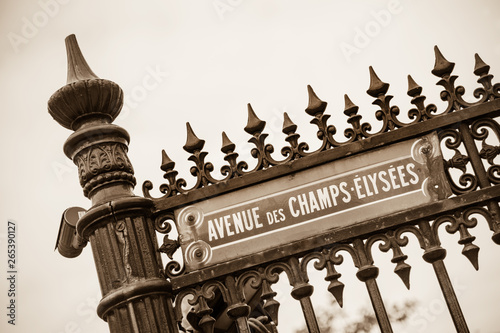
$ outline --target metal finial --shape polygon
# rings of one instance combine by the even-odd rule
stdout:
[[[436,76],[441,77],[451,74],[453,70],[455,64],[446,60],[437,46],[434,47],[435,55],[435,62],[434,69],[430,72]]]
[[[284,118],[282,131],[283,133],[288,135],[291,133],[295,133],[296,129],[297,129],[297,125],[293,123],[293,122],[288,115],[287,112],[284,112]]]
[[[66,44],[68,63],[67,84],[54,93],[48,101],[48,109],[49,113],[58,123],[64,127],[75,131],[85,124],[93,120],[103,123],[109,123],[113,121],[120,112],[123,104],[123,92],[117,84],[111,81],[98,78],[92,71],[85,60],[81,52],[74,35],[70,35],[65,39]]]
[[[463,251],[462,249],[462,254],[467,257],[475,269],[477,270],[479,269],[478,258],[479,247],[471,243],[469,243],[465,245]]]
[[[399,262],[397,266],[394,271],[401,279],[408,290],[410,289],[410,276],[411,266],[409,265],[404,262]]]
[[[246,132],[252,135],[257,134],[262,132],[265,126],[266,122],[261,120],[258,118],[250,104],[249,102],[248,104],[248,118],[247,125],[244,129]]]
[[[389,86],[389,84],[382,81],[380,79],[374,71],[372,66],[369,67],[370,79],[370,85],[368,90],[367,91],[368,94],[373,97],[377,97],[380,95],[386,94],[388,90]]]
[[[490,66],[485,63],[476,52],[475,57],[475,61],[474,74],[478,76],[485,75],[483,74],[488,74],[490,67]]]
[[[174,166],[175,166],[175,162],[172,161],[166,153],[165,150],[162,150],[162,162],[160,168],[162,171],[167,172],[173,170]]]
[[[349,117],[350,117],[357,114],[359,107],[354,104],[350,99],[347,94],[344,95],[345,105],[344,114]]]
[[[225,132],[222,132],[222,146],[221,151],[226,154],[233,152],[235,148],[235,144],[228,138]]]
[[[412,75],[408,75],[408,89],[407,94],[412,97],[415,97],[421,94],[422,90],[422,87],[417,84],[411,76]]]
[[[331,281],[328,287],[328,291],[332,294],[341,308],[343,307],[343,292],[345,285],[337,279]]]
[[[193,131],[189,122],[186,123],[187,131],[187,138],[186,143],[183,147],[184,150],[190,153],[194,153],[195,151],[199,151],[204,147],[205,141],[198,138]]]
[[[327,104],[328,103],[319,99],[310,85],[307,85],[308,92],[309,98],[309,102],[308,106],[305,110],[308,115],[314,116],[317,114],[323,114],[326,108]]]
[[[87,63],[80,49],[75,35],[73,34],[66,37],[65,41],[67,53],[68,68],[67,77],[67,84],[78,81],[82,80],[93,79],[98,79],[98,76],[95,74],[93,72]]]

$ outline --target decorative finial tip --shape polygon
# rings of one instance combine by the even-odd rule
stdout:
[[[162,150],[162,160],[160,168],[162,171],[167,172],[173,170],[175,164],[166,153],[165,150]]]
[[[357,110],[358,112],[359,107],[354,104],[351,100],[347,94],[344,94],[344,99],[345,105],[344,114],[349,117],[351,117],[355,115],[357,115]]]
[[[308,106],[305,111],[308,115],[314,116],[318,114],[322,115],[324,112],[326,108],[327,104],[327,102],[320,100],[310,85],[307,85],[309,100]]]
[[[189,122],[186,122],[187,134],[187,138],[186,143],[183,147],[184,150],[192,154],[197,151],[201,151],[204,147],[205,141],[198,138],[194,132]]]
[[[297,125],[292,122],[294,121],[292,121],[287,113],[288,112],[284,112],[284,119],[283,123],[282,132],[288,135],[295,133],[296,129],[297,129]]]
[[[75,131],[86,124],[97,123],[111,123],[120,112],[123,104],[123,92],[117,84],[111,81],[98,78],[92,71],[85,60],[78,45],[75,35],[70,35],[65,39],[68,62],[68,67],[67,84],[54,93],[49,100],[48,105],[48,111],[56,121],[64,127]]]
[[[477,52],[475,55],[475,63],[474,74],[479,76],[483,75],[488,74],[490,67],[490,66],[485,63],[478,54]]]
[[[371,96],[376,98],[380,95],[383,95],[387,93],[389,86],[389,84],[382,81],[380,79],[375,72],[372,66],[369,66],[370,80],[370,85],[368,91],[367,89],[367,93]]]
[[[247,125],[244,129],[246,132],[252,135],[256,134],[260,134],[264,130],[266,122],[259,119],[255,113],[250,103],[247,104],[248,108],[248,116]]]
[[[226,133],[223,130],[222,135],[222,146],[221,151],[226,154],[233,152],[236,146],[235,145],[228,137]]]
[[[70,34],[72,35],[67,36],[65,40],[66,46],[68,63],[67,84],[77,81],[89,79],[98,79],[98,76],[95,74],[93,72],[87,63],[80,49],[75,34]]]
[[[439,77],[443,77],[450,74],[453,70],[455,64],[453,62],[449,62],[443,55],[437,46],[436,44],[434,48],[435,56],[435,62],[434,69],[430,72],[434,75]]]
[[[408,77],[408,89],[407,94],[412,97],[416,97],[416,96],[421,94],[422,90],[422,87],[419,86],[409,74]]]

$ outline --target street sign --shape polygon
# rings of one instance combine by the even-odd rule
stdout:
[[[179,228],[180,241],[187,272],[239,258],[340,228],[345,228],[367,220],[416,207],[448,196],[450,192],[443,169],[438,137],[433,133],[425,136],[399,143],[358,155],[331,162],[190,205],[174,211]]]

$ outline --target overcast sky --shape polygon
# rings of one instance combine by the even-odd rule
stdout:
[[[163,180],[160,165],[162,148],[174,160],[180,175],[190,182],[188,154],[182,150],[185,140],[185,123],[189,121],[198,137],[206,140],[205,150],[218,171],[222,165],[221,132],[225,130],[243,159],[249,160],[247,141],[250,137],[243,131],[247,117],[246,104],[250,102],[258,116],[267,122],[266,132],[278,152],[284,143],[281,131],[282,115],[285,110],[298,126],[298,133],[315,147],[315,130],[304,110],[307,106],[307,84],[312,85],[319,97],[329,103],[327,111],[340,134],[346,125],[343,96],[347,92],[366,121],[373,121],[373,99],[365,93],[369,84],[368,66],[372,65],[381,79],[391,84],[389,93],[395,96],[393,102],[405,112],[411,107],[406,78],[409,73],[423,88],[428,102],[442,107],[436,78],[431,73],[434,63],[433,46],[438,45],[447,59],[456,63],[455,71],[470,96],[477,83],[472,71],[476,51],[489,64],[496,83],[500,77],[500,5],[497,1],[264,1],[230,0],[186,1],[152,0],[146,2],[81,0],[1,0],[0,5],[0,132],[1,166],[0,235],[0,290],[1,312],[0,332],[107,332],[107,325],[94,314],[100,294],[90,246],[78,258],[66,259],[53,251],[62,211],[71,206],[89,208],[90,203],[82,194],[76,169],[62,152],[63,143],[71,133],[56,123],[47,112],[47,99],[66,82],[66,58],[64,37],[74,33],[90,66],[98,76],[118,83],[125,92],[126,104],[116,122],[131,134],[129,156],[134,166],[138,183],[135,193],[142,196],[141,185],[146,180],[154,181],[156,196]],[[472,332],[499,332],[496,315],[500,298],[498,257],[500,249],[490,240],[491,234],[484,223],[472,230],[480,247],[480,269],[477,273],[462,255],[457,235],[443,237],[448,250],[447,265]],[[376,264],[384,267],[378,280],[385,302],[391,305],[407,298],[419,300],[420,310],[403,332],[452,331],[452,325],[430,265],[423,262],[420,251],[414,240],[407,250],[412,267],[411,291],[407,291],[392,270],[389,255],[376,255]],[[7,325],[6,236],[8,219],[16,221],[18,227],[17,326]],[[350,261],[339,267],[345,287],[345,311],[352,313],[369,303],[364,286],[356,279]],[[299,304],[286,295],[279,297],[282,304],[280,332],[289,332],[302,324]],[[316,287],[315,302],[328,302],[327,284],[322,280]],[[146,90],[142,83],[147,76],[155,78]],[[285,295],[290,289],[285,283],[276,287]]]

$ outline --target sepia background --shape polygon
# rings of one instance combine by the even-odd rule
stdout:
[[[422,86],[427,102],[442,107],[436,77],[431,74],[434,63],[434,45],[438,45],[445,57],[456,64],[454,73],[459,76],[457,84],[466,87],[466,98],[473,100],[472,92],[478,85],[473,70],[476,51],[490,67],[496,83],[500,81],[500,3],[496,1],[417,1],[279,1],[221,0],[189,1],[151,0],[147,1],[47,0],[1,0],[0,5],[0,145],[2,160],[0,172],[0,332],[32,332],[49,333],[106,332],[108,327],[96,314],[95,309],[101,297],[90,247],[85,248],[81,256],[73,259],[63,258],[54,248],[62,211],[71,206],[90,207],[78,183],[77,169],[63,154],[62,145],[71,132],[58,125],[47,112],[47,99],[66,82],[66,60],[64,37],[75,33],[88,64],[98,76],[119,83],[126,97],[124,108],[115,122],[131,134],[129,153],[138,182],[135,193],[141,196],[141,184],[148,179],[156,185],[154,195],[161,196],[158,187],[163,181],[160,165],[162,148],[176,163],[176,170],[191,184],[189,155],[182,148],[186,139],[186,122],[190,122],[197,136],[205,141],[209,159],[219,171],[224,162],[220,151],[222,130],[235,143],[241,159],[251,163],[249,135],[244,132],[247,118],[246,104],[250,102],[259,118],[267,122],[266,133],[278,152],[283,145],[285,136],[281,131],[283,112],[287,112],[298,127],[301,138],[314,148],[319,145],[310,117],[304,111],[308,101],[306,85],[310,84],[320,98],[329,103],[327,110],[341,137],[347,122],[343,113],[345,92],[360,109],[359,113],[377,129],[373,99],[365,93],[369,85],[368,66],[372,66],[383,81],[391,84],[389,92],[404,114],[412,106],[406,93],[408,73]],[[500,332],[496,315],[500,306],[499,263],[500,248],[492,242],[485,222],[472,230],[480,250],[478,272],[462,254],[457,235],[444,235],[442,240],[449,253],[445,261],[472,332]],[[431,266],[421,259],[422,252],[413,241],[406,250],[412,267],[411,290],[407,290],[395,274],[388,254],[375,255],[375,264],[382,268],[378,282],[386,304],[400,304],[406,300],[416,301],[416,307],[400,332],[450,332],[453,326]],[[15,327],[7,324],[6,238],[8,219],[17,222],[17,314]],[[338,268],[345,286],[343,314],[356,318],[360,309],[370,306],[364,285],[356,279],[353,264],[347,261]],[[299,305],[289,295],[291,287],[281,282],[276,288],[281,306],[279,332],[290,333],[304,325]],[[322,273],[312,274],[316,288],[312,299],[318,310],[331,301]]]

